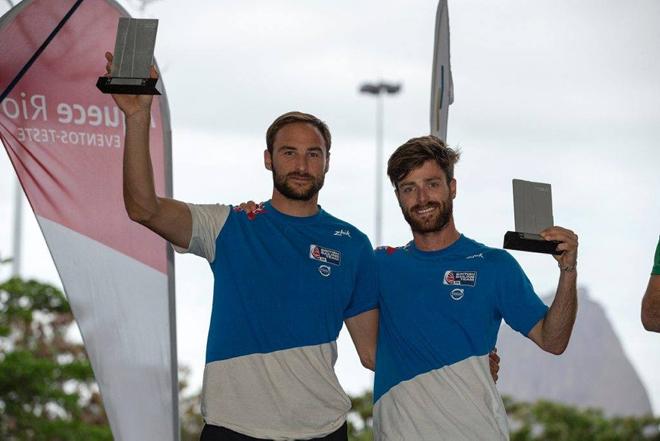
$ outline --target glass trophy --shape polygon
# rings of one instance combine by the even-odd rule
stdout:
[[[118,24],[117,33],[110,75],[99,77],[96,85],[103,93],[120,94],[151,95],[161,95],[161,83],[160,78],[150,78],[150,71],[152,64],[158,23],[158,19],[138,19],[120,16]]]
[[[514,212],[515,222],[515,231],[507,231],[504,237],[504,248],[516,250],[559,255],[562,251],[557,251],[556,247],[561,242],[544,240],[539,234],[543,230],[554,225],[553,219],[551,185],[542,183],[513,179]]]

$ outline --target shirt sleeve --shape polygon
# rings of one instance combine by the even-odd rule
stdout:
[[[223,227],[231,212],[231,207],[227,205],[217,204],[187,204],[190,210],[192,219],[192,234],[188,249],[175,246],[172,247],[179,253],[191,253],[206,258],[209,263],[214,262],[216,249],[216,239]]]
[[[660,238],[659,240],[656,249],[654,261],[654,266],[653,266],[651,274],[654,275],[660,275]]]
[[[344,320],[362,313],[378,307],[378,283],[376,263],[373,249],[369,241],[365,237],[365,243],[360,253],[354,287],[350,301],[344,311]]]
[[[503,252],[501,266],[498,270],[501,276],[497,296],[497,304],[500,312],[507,324],[520,333],[527,336],[533,327],[546,315],[548,308],[534,291],[533,286],[516,260],[507,252]]]

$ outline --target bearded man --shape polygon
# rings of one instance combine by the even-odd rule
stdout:
[[[502,319],[547,352],[560,355],[568,344],[577,312],[576,284],[577,237],[571,230],[553,226],[540,233],[544,240],[559,240],[558,251],[559,278],[556,296],[550,308],[542,303],[520,266],[508,252],[486,246],[459,233],[453,219],[453,200],[456,196],[457,183],[454,177],[454,166],[460,155],[432,135],[409,140],[395,151],[388,162],[388,173],[404,217],[411,227],[413,240],[399,248],[383,247],[376,251],[380,288],[380,318],[374,392],[374,431],[376,440],[457,441],[508,440],[509,434],[504,406],[489,372],[488,352],[494,347]]]
[[[126,131],[124,151],[124,200],[128,216],[163,237],[179,251],[193,253],[207,259],[214,277],[213,305],[207,343],[202,400],[202,413],[206,423],[201,436],[201,441],[296,440],[347,441],[346,416],[352,405],[333,372],[337,356],[336,340],[343,323],[347,326],[362,362],[368,368],[373,369],[378,313],[374,253],[368,238],[353,226],[330,215],[318,205],[318,195],[329,167],[331,136],[326,124],[314,116],[299,112],[291,112],[278,117],[267,131],[264,164],[272,173],[274,183],[270,200],[253,213],[235,210],[228,204],[197,205],[156,196],[149,150],[149,129],[152,96],[112,95],[125,115]],[[110,71],[112,55],[108,52],[106,71]]]

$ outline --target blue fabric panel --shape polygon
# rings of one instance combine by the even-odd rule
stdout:
[[[372,248],[366,236],[351,225],[333,217],[321,209],[318,214],[310,217],[292,217],[276,211],[270,203],[265,203],[262,211],[254,217],[233,209],[216,241],[216,257],[211,266],[215,279],[213,306],[207,346],[206,363],[239,356],[326,343],[335,341],[345,318],[377,307],[377,284],[375,264]]]
[[[514,258],[502,249],[489,248],[462,235],[454,244],[440,251],[424,252],[417,249],[412,242],[401,248],[384,248],[376,251],[380,288],[380,322],[374,392],[375,401],[393,386],[421,374],[456,363],[469,357],[487,354],[495,345],[502,317],[514,328],[526,335],[534,324],[546,315],[547,308],[535,293],[531,284]]]

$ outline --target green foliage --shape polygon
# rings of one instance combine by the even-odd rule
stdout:
[[[516,402],[505,396],[504,403],[511,421],[512,428],[511,441],[518,441],[660,441],[660,419],[652,416],[638,417],[618,417],[606,418],[600,409],[580,409],[570,406],[544,401],[539,401],[533,404]]]
[[[74,320],[69,306],[62,292],[55,287],[35,281],[26,281],[15,278],[0,284],[0,439],[10,441],[52,441],[86,440],[95,441],[113,440],[91,369],[82,344],[71,341],[67,336]]]
[[[561,404],[544,401],[533,403],[516,402],[507,397],[502,397],[511,423],[511,441],[660,441],[660,418],[648,417],[606,418],[601,411],[596,409],[581,409]],[[373,439],[372,428],[372,394],[368,392],[360,396],[351,398],[353,407],[348,419],[356,424],[349,423],[349,441],[365,441]]]
[[[190,369],[185,367],[180,367],[179,371],[180,411],[181,441],[198,441],[204,425],[204,421],[201,415],[201,396],[200,392],[189,394],[184,393],[189,386],[188,380],[190,376]]]
[[[369,441],[373,440],[372,422],[373,414],[373,397],[372,392],[366,392],[359,396],[351,397],[352,408],[348,420],[348,434],[349,441]]]

